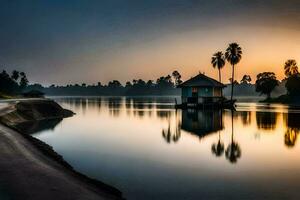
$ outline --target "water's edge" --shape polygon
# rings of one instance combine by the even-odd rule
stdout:
[[[123,199],[122,196],[122,192],[116,188],[107,184],[104,183],[96,179],[91,178],[75,170],[68,162],[64,160],[64,158],[53,149],[53,147],[38,139],[28,134],[24,133],[18,129],[14,126],[2,120],[0,120],[0,124],[1,124],[6,127],[13,130],[18,133],[29,142],[39,151],[48,158],[62,166],[62,167],[66,169],[67,170],[63,172],[69,173],[72,176],[83,182],[83,183],[91,186],[95,186],[96,188],[101,189],[108,193],[110,195],[112,195],[119,199]],[[53,119],[53,117],[50,118]],[[40,120],[35,120],[38,121]]]

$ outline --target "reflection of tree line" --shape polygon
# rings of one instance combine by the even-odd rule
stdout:
[[[169,120],[168,127],[162,130],[162,135],[164,139],[167,143],[177,142],[180,138],[181,134],[181,130],[185,130],[187,132],[202,138],[212,133],[218,132],[218,141],[212,144],[211,149],[212,153],[216,156],[219,157],[225,154],[225,158],[232,163],[236,163],[241,156],[241,148],[234,138],[234,119],[240,117],[241,121],[244,126],[251,124],[251,112],[231,112],[231,140],[226,149],[221,139],[221,135],[219,131],[223,129],[223,115],[222,111],[209,110],[207,111],[183,110],[181,112],[181,120],[176,119],[176,125],[174,129],[171,128],[170,121],[170,112],[164,112],[165,117]],[[300,117],[300,113],[286,113],[288,114],[283,114],[287,127],[284,137],[284,142],[287,147],[292,147],[296,144],[297,137],[300,131],[300,125],[299,121]],[[277,118],[278,113],[274,112],[256,112],[256,122],[258,129],[267,130],[273,130],[276,128]],[[176,114],[177,117],[177,111]]]
[[[299,124],[300,117],[300,113],[295,113],[292,112],[288,113],[284,113],[283,116],[284,121],[286,125],[286,130],[284,134],[284,142],[286,146],[290,148],[295,146],[298,135],[300,131],[300,122]],[[256,116],[257,125],[259,129],[268,130],[273,130],[276,128],[278,113],[274,112],[258,112],[257,111]]]
[[[269,130],[274,130],[276,127],[277,117],[277,113],[275,112],[256,112],[256,120],[258,129]]]
[[[162,99],[157,100],[154,98],[136,98],[128,97],[124,98],[118,97],[104,98],[96,97],[90,98],[80,97],[76,98],[73,97],[69,98],[63,98],[59,99],[59,102],[73,106],[77,109],[82,109],[84,113],[87,108],[97,109],[100,111],[103,106],[107,107],[111,116],[118,117],[121,109],[124,105],[127,115],[133,115],[141,118],[147,113],[150,117],[152,112],[155,112],[157,117],[169,121],[173,111],[163,104],[158,104]],[[211,133],[215,133],[223,129],[223,114],[221,111],[209,110],[202,111],[188,110],[181,110],[181,120],[177,122],[176,126],[173,131],[169,124],[167,129],[164,129],[162,135],[166,142],[177,142],[180,138],[180,133],[181,129],[193,134],[201,138]],[[283,116],[287,128],[284,134],[284,142],[287,147],[293,147],[296,143],[297,137],[300,131],[300,123],[298,122],[300,118],[300,113],[285,113]],[[263,130],[273,130],[276,128],[278,113],[274,112],[256,112],[256,120],[257,128]],[[240,117],[241,121],[245,126],[251,124],[251,112],[244,111],[242,112],[233,112],[231,117],[236,118]],[[222,150],[222,143],[218,142],[213,148],[216,150]],[[171,102],[174,99],[169,99],[165,98],[164,103]],[[233,140],[231,148],[235,148],[236,146]],[[176,111],[176,116],[179,114]]]
[[[127,115],[132,115],[141,118],[147,114],[147,115],[151,116],[154,111],[157,117],[163,119],[167,118],[166,112],[170,112],[170,108],[172,108],[172,103],[174,102],[174,98],[165,97],[165,98],[159,97],[161,98],[153,97],[143,97],[139,98],[135,97],[63,97],[55,99],[60,103],[69,105],[71,109],[82,110],[84,115],[86,109],[96,109],[100,112],[102,107],[109,110],[109,113],[114,117],[118,117],[124,107]],[[164,103],[161,103],[162,99]]]
[[[160,112],[161,114],[164,113],[164,115],[162,115],[168,119],[168,126],[167,128],[162,130],[162,135],[166,142],[168,143],[175,142],[175,143],[180,139],[181,133],[181,123],[179,119],[178,118],[178,110],[176,110],[175,113],[175,124],[176,122],[175,130],[171,130],[171,121],[170,123],[171,117],[169,116],[172,114],[168,111],[164,112]]]
[[[300,117],[300,113],[286,113],[288,114],[284,114],[284,120],[285,118],[287,128],[284,137],[284,141],[286,146],[290,148],[290,147],[294,147],[294,146],[296,143],[297,137],[300,131],[300,122],[299,124]]]

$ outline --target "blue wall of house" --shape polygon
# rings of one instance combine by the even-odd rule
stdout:
[[[192,89],[189,87],[183,87],[182,90],[182,96],[185,97],[191,97],[192,95]]]
[[[198,88],[198,96],[205,97],[212,97],[213,95],[213,88],[209,87],[205,88]]]
[[[198,89],[198,96],[201,97],[201,96],[204,97],[209,97],[213,96],[213,88],[209,87],[206,88],[200,87]],[[192,97],[192,88],[190,87],[183,87],[182,90],[182,97]]]

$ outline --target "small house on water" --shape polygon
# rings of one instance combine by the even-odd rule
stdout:
[[[209,77],[201,73],[196,76],[184,82],[178,86],[181,90],[181,95],[182,103],[179,107],[188,107],[209,106],[217,106],[222,104],[224,99],[222,93],[222,91],[225,86],[225,85],[216,80]]]

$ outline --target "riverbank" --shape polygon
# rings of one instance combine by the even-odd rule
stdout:
[[[89,178],[84,175],[77,172],[58,154],[50,146],[31,136],[22,132],[19,125],[29,121],[47,119],[48,116],[51,119],[71,116],[73,113],[58,106],[54,101],[44,100],[36,100],[34,101],[29,101],[11,104],[0,111],[0,141],[0,175],[1,179],[0,186],[6,188],[9,195],[13,199],[31,199],[29,200],[42,199],[46,200],[54,199],[58,200],[73,199],[122,199],[122,195],[120,191],[99,181]]]

